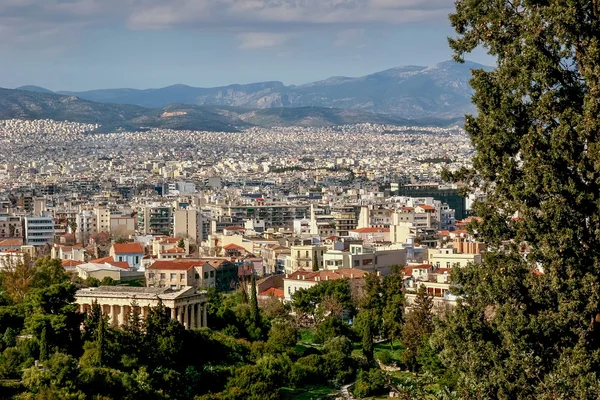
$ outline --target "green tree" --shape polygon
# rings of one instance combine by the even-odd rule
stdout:
[[[7,327],[3,336],[3,341],[5,346],[8,347],[12,347],[16,346],[17,338],[17,332],[14,328],[8,327]]]
[[[185,249],[185,243],[183,238],[180,238],[177,244],[177,247],[184,249]]]
[[[384,297],[382,313],[382,318],[383,330],[386,337],[390,339],[390,345],[393,352],[394,349],[393,344],[394,340],[399,339],[402,332],[404,305],[405,307],[405,300],[403,290],[404,283],[402,275],[399,273],[394,273],[383,278],[382,288],[384,288]]]
[[[406,349],[402,354],[403,360],[410,368],[415,369],[417,368],[416,362],[419,352],[424,341],[433,331],[434,327],[433,322],[433,315],[432,311],[433,305],[433,297],[428,294],[425,286],[420,284],[414,302],[411,306],[404,325],[402,333],[402,341]]]
[[[47,360],[49,353],[49,348],[48,329],[45,325],[42,329],[40,339],[40,352],[39,357],[40,361],[44,361]]]
[[[12,258],[7,257],[5,261],[3,259],[4,267],[0,273],[0,278],[3,286],[6,290],[8,297],[12,302],[17,303],[22,302],[32,283],[36,272],[36,270],[31,261],[27,256],[23,261],[20,260],[16,261]]]
[[[258,300],[255,275],[253,274],[251,278],[251,288],[250,305],[251,315],[252,321],[257,328],[261,325],[260,316],[260,311],[258,305]]]
[[[318,324],[328,316],[335,316],[341,318],[344,310],[352,315],[355,310],[355,301],[352,296],[349,279],[340,279],[336,280],[325,281],[308,289],[301,289],[292,294],[293,304],[294,310],[300,315]]]
[[[86,285],[90,287],[98,287],[101,285],[101,281],[98,279],[94,277],[89,277],[84,281],[85,285]]]
[[[497,1],[461,0],[450,20],[458,35],[449,42],[459,60],[477,47],[484,47],[496,60],[496,68],[490,71],[475,70],[471,82],[478,116],[467,116],[465,127],[476,149],[472,169],[450,178],[464,180],[472,190],[482,189],[487,198],[473,207],[483,221],[472,224],[471,231],[490,246],[481,265],[455,269],[450,277],[457,286],[455,293],[464,298],[433,337],[445,364],[459,372],[458,391],[461,398],[567,398],[590,399],[600,397],[600,383],[597,373],[600,366],[600,174],[600,5],[597,0]],[[527,243],[527,257],[521,255],[522,243]]]
[[[293,326],[289,324],[281,323],[277,323],[272,325],[268,335],[268,340],[267,342],[272,351],[282,353],[287,351],[295,346],[299,338],[299,334],[297,329]]]
[[[103,278],[100,284],[102,286],[115,286],[116,284],[115,280],[112,278],[108,276],[107,276]]]

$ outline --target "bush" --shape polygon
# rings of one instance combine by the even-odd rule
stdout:
[[[379,395],[384,393],[386,388],[386,384],[384,372],[379,369],[373,369],[369,370],[363,370],[358,374],[358,378],[354,388],[354,394],[358,397],[363,397]]]
[[[321,344],[326,342],[329,339],[338,336],[350,336],[350,331],[348,325],[338,318],[334,317],[326,317],[322,322],[318,324],[315,332],[313,338],[313,342]]]
[[[383,350],[377,354],[377,358],[379,362],[384,365],[391,365],[395,362],[394,361],[391,354],[389,350]]]

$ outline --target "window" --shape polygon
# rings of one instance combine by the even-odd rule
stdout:
[[[200,276],[197,272],[195,275],[195,279],[200,279]]]
[[[135,259],[135,264],[139,264],[139,256],[136,256]]]
[[[123,261],[123,257],[121,256],[119,256],[119,260],[117,261],[122,262]]]
[[[358,267],[359,265],[359,260],[354,260],[354,267]]]
[[[445,263],[447,264],[447,268],[451,268],[451,263],[449,262]]]
[[[204,279],[208,279],[209,275],[208,272],[204,272]]]
[[[170,280],[172,281],[176,279],[176,275],[175,273],[171,273],[170,276]]]
[[[309,255],[309,251],[307,250],[305,253],[305,257],[307,257],[308,259]]]
[[[160,276],[160,278],[164,280],[166,278],[165,273],[161,273]]]
[[[180,274],[180,280],[183,281],[185,280],[185,274]]]
[[[213,278],[214,276],[214,271],[210,271],[210,277]]]

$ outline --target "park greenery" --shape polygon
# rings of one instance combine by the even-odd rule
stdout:
[[[450,387],[454,384],[429,344],[427,327],[432,325],[431,298],[422,290],[412,313],[405,318],[402,276],[399,270],[387,277],[368,275],[363,285],[354,285],[349,279],[326,281],[310,289],[296,292],[292,303],[283,303],[276,298],[258,299],[254,278],[239,290],[225,294],[213,288],[208,291],[208,328],[185,330],[161,304],[151,310],[145,319],[135,312],[129,313],[125,326],[113,328],[96,303],[87,314],[78,313],[73,303],[77,285],[85,284],[69,276],[58,261],[45,257],[30,263],[19,263],[3,270],[0,276],[0,397],[20,399],[239,399],[281,399],[304,395],[325,398],[343,385],[354,382],[352,389],[357,397],[382,395],[394,390],[407,396],[417,396],[421,393],[435,394],[440,390],[439,381]],[[403,345],[404,338],[414,339],[415,349]],[[399,370],[396,374],[379,369],[381,364]]]

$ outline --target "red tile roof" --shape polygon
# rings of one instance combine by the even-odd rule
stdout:
[[[126,243],[122,244],[113,244],[114,253],[117,254],[131,254],[144,253],[143,249],[140,243]]]
[[[79,265],[83,264],[83,262],[74,260],[63,260],[61,264],[62,266],[66,268],[71,267],[75,267]]]
[[[98,258],[100,259],[91,260],[90,263],[98,263],[96,264],[111,263],[111,265],[114,261],[114,258],[111,256],[107,256],[109,257]]]
[[[126,269],[126,270],[130,269],[130,265],[126,262],[109,262],[109,264],[122,269]]]
[[[173,248],[159,252],[162,254],[170,254],[181,253],[185,253],[185,250],[179,247],[173,247]]]
[[[279,298],[284,298],[284,291],[283,289],[275,288],[270,288],[266,290],[259,294],[261,296],[271,296]]]
[[[423,204],[418,205],[416,206],[424,210],[435,210],[435,207],[429,205]]]
[[[6,239],[1,241],[0,242],[0,247],[12,247],[21,246],[23,243],[22,239]]]
[[[206,262],[205,260],[197,259],[193,260],[185,259],[175,259],[171,260],[158,260],[153,263],[148,269],[159,270],[183,270],[188,271],[195,267],[204,265]]]
[[[243,247],[232,243],[223,247],[223,249],[228,250],[236,250],[245,251],[247,250]]]
[[[352,232],[361,233],[386,233],[390,232],[390,229],[386,228],[366,227],[365,228],[361,228],[353,230]]]

